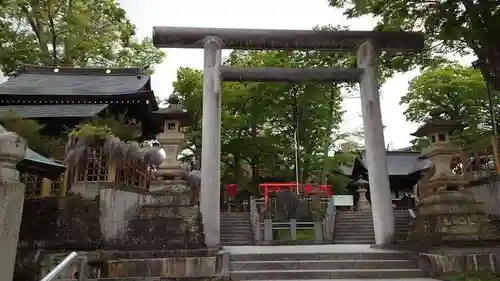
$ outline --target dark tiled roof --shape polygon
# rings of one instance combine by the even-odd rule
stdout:
[[[398,148],[400,149],[396,149],[393,151],[402,152],[414,152],[413,146],[406,146],[408,147]]]
[[[388,170],[389,174],[394,176],[401,175],[408,175],[417,171],[416,169],[422,168],[422,169],[426,167],[426,161],[423,159],[419,159],[420,154],[419,152],[397,151],[387,151]],[[365,153],[363,153],[363,158],[362,163],[364,167],[367,167],[365,160]]]
[[[66,169],[65,165],[60,165],[28,148],[27,147],[25,159],[21,161],[18,165],[18,169],[21,171],[25,171],[41,175],[48,178],[53,179],[57,179]],[[4,127],[0,125],[0,134],[8,131]]]
[[[62,117],[92,117],[104,110],[109,105],[105,104],[53,104],[51,105],[20,105],[4,106],[0,106],[0,116],[6,115],[10,112],[14,112],[17,116],[28,118]]]
[[[433,165],[432,161],[429,159],[422,159],[420,158],[415,161],[411,170],[409,173],[410,174],[426,170],[432,167]]]
[[[3,84],[0,84],[0,95],[34,95],[57,96],[73,96],[78,95],[95,96],[110,95],[133,94],[139,92],[148,82],[151,77],[143,75],[144,69],[140,68],[111,69],[101,68],[62,68],[50,67],[24,66],[13,76]],[[144,91],[150,91],[150,89],[144,89]]]

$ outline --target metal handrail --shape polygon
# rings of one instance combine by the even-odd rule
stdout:
[[[80,256],[82,255],[82,253],[74,252],[72,252],[64,259],[51,271],[40,280],[43,281],[51,281],[55,279],[62,271],[76,259]],[[84,273],[83,272],[79,272],[79,278],[77,279],[81,280],[83,279]]]
[[[415,211],[411,208],[409,208],[408,211],[412,219],[416,219],[417,216],[416,215]]]

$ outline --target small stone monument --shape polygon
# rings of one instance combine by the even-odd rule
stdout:
[[[369,184],[369,182],[365,180],[360,176],[358,180],[353,184],[357,186],[358,200],[356,206],[356,210],[359,211],[370,211],[371,209],[371,205],[366,196],[366,192],[369,190],[366,188]]]
[[[441,246],[452,245],[461,246],[475,244],[482,244],[486,241],[500,240],[499,228],[492,223],[482,209],[482,203],[476,202],[472,193],[463,188],[466,182],[461,175],[454,174],[450,163],[454,157],[460,153],[460,149],[450,143],[450,136],[452,132],[463,127],[460,123],[440,117],[445,111],[438,109],[431,112],[431,118],[412,135],[419,137],[429,137],[430,145],[423,152],[423,156],[431,160],[433,166],[428,173],[432,173],[429,178],[418,187],[420,199],[417,208],[418,216],[409,234],[408,239],[417,243],[422,243],[426,246]]]
[[[160,109],[153,113],[163,121],[163,133],[158,134],[156,138],[166,153],[166,159],[158,166],[156,173],[156,180],[181,180],[184,174],[180,162],[177,158],[181,148],[185,143],[185,138],[184,134],[181,130],[181,127],[188,125],[189,114],[179,106],[179,98],[175,95],[170,95],[167,101],[170,105],[168,107]]]

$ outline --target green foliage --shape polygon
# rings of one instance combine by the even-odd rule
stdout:
[[[0,67],[5,74],[15,70],[21,63],[89,67],[124,67],[153,65],[161,62],[166,54],[154,47],[151,39],[147,38],[141,41],[134,40],[135,27],[128,19],[124,10],[114,0],[42,0],[38,1],[18,0],[0,1]]]
[[[112,135],[125,142],[136,140],[140,135],[141,131],[141,127],[140,123],[131,123],[126,120],[126,112],[116,115],[110,115],[103,117],[94,117],[92,120],[83,122],[74,127],[68,134],[70,138],[81,138],[86,139],[88,143],[95,143],[106,139],[107,137]]]
[[[97,128],[99,127],[104,128],[108,128],[109,132],[123,141],[132,141],[136,140],[141,134],[141,126],[140,122],[129,122],[126,118],[127,111],[116,115],[108,115],[104,117],[94,117],[90,123]]]
[[[24,138],[29,148],[47,157],[51,157],[55,153],[61,151],[64,147],[64,139],[55,137],[49,137],[42,134],[43,125],[34,120],[26,119],[21,117],[13,111],[1,117],[0,118],[0,123],[6,130],[17,133],[20,136]]]
[[[378,19],[376,30],[387,30],[420,31],[425,30],[425,51],[417,56],[413,54],[390,56],[385,55],[382,60],[383,65],[394,71],[408,70],[417,65],[424,67],[433,66],[443,61],[442,56],[449,53],[467,54],[472,53],[484,61],[488,61],[493,66],[499,66],[500,44],[498,37],[500,30],[500,0],[482,1],[459,0],[453,1],[389,0],[330,0],[330,6],[344,9],[346,15],[350,18],[355,18],[367,15]]]
[[[87,144],[94,144],[98,142],[103,141],[109,136],[113,134],[112,130],[106,125],[94,124],[90,122],[86,122],[79,124],[72,129],[68,134],[71,139],[85,139]]]
[[[309,179],[319,178],[323,166],[324,144],[330,150],[339,128],[343,112],[341,108],[342,97],[338,88],[351,86],[331,83],[306,83],[298,85],[282,83],[225,83],[222,87],[222,137],[221,156],[223,181],[237,183],[240,187],[250,184],[255,187],[261,177],[274,177],[285,174],[292,174],[295,165],[294,148],[294,133],[298,130],[300,181],[304,182]],[[225,66],[240,67],[305,67],[346,66],[352,64],[354,58],[349,54],[331,52],[243,51],[233,51],[224,62]],[[177,75],[177,81],[173,83],[174,91],[178,96],[183,107],[193,115],[195,125],[186,129],[189,153],[184,159],[194,156],[200,160],[201,144],[202,97],[202,72],[188,68],[179,68]]]
[[[476,273],[472,274],[460,273],[451,273],[443,277],[444,280],[449,281],[496,281],[500,279],[498,277],[493,275]]]
[[[400,104],[408,106],[404,113],[408,121],[421,123],[429,118],[429,112],[433,109],[440,107],[446,111],[443,117],[447,119],[458,121],[468,126],[463,131],[459,132],[458,137],[461,144],[465,145],[476,143],[491,131],[491,125],[488,98],[488,94],[480,72],[472,68],[455,65],[447,65],[445,66],[430,68],[414,79],[410,83],[408,93],[401,98]],[[421,148],[426,146],[425,140],[421,139],[416,139],[414,143]],[[494,104],[498,104],[500,97],[495,97]]]

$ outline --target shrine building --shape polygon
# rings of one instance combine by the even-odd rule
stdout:
[[[387,151],[387,156],[389,176],[390,186],[391,192],[393,199],[398,199],[406,192],[410,194],[413,194],[414,187],[426,171],[431,167],[432,163],[427,159],[422,159],[420,152],[405,150],[397,150],[395,151]],[[341,166],[342,173],[350,179],[351,184],[349,184],[347,188],[350,194],[356,194],[356,187],[353,183],[360,178],[368,181],[368,170],[364,159],[367,152],[363,151],[359,156],[355,158],[352,166]]]
[[[84,68],[33,66],[24,65],[10,75],[9,79],[0,85],[0,118],[9,114],[14,114],[22,118],[35,120],[43,125],[42,134],[48,136],[67,137],[68,130],[95,117],[123,116],[123,121],[140,126],[137,141],[152,139],[162,131],[163,121],[158,115],[152,113],[159,110],[151,85],[151,79],[146,68]],[[122,169],[110,161],[100,147],[94,147],[92,153],[87,153],[87,159],[80,159],[78,165],[59,175],[65,155],[64,147],[60,152],[44,157],[30,150],[25,161],[20,164],[21,180],[26,186],[26,197],[31,198],[54,196],[64,196],[74,183],[110,182],[147,187],[150,174],[142,164],[128,163]],[[136,168],[138,165],[145,168]]]

